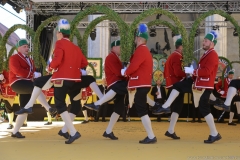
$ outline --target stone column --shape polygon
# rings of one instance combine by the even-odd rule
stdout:
[[[88,42],[88,57],[91,58],[102,58],[104,63],[106,57],[108,54],[110,49],[110,45],[109,38],[110,38],[109,25],[108,20],[106,20],[100,23],[96,26],[96,37],[95,41],[92,41],[89,35]],[[89,15],[88,17],[88,21],[90,21],[90,22],[98,17],[102,16],[104,15]]]
[[[215,49],[219,56],[227,57],[227,23],[225,22],[225,18],[219,15],[215,14],[211,16],[210,16],[205,19],[206,22],[205,35],[212,30],[212,26],[219,25],[219,31],[218,29],[219,35],[219,39],[218,37],[217,43],[215,47]],[[214,22],[215,21],[217,22]]]

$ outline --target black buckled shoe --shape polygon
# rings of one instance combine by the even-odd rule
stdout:
[[[149,108],[150,112],[151,111],[157,110],[160,106],[163,106],[160,104],[161,103],[155,102],[154,106],[150,107]]]
[[[15,112],[15,115],[20,115],[25,113],[30,114],[34,113],[33,112],[32,108],[34,107],[31,107],[27,109],[23,108],[19,109],[21,110]]]
[[[144,139],[139,141],[140,144],[152,144],[157,142],[157,138],[155,137],[152,139],[151,139],[147,137]]]
[[[153,111],[152,110],[152,114],[156,115],[165,114],[171,113],[170,107],[166,108],[163,108],[162,105],[159,105],[158,109],[157,109]]]
[[[118,137],[115,136],[113,132],[112,132],[108,134],[107,135],[106,130],[103,134],[103,137],[108,138],[110,138],[112,140],[118,140]]]
[[[169,137],[173,139],[180,139],[180,137],[178,137],[175,133],[175,132],[172,134],[167,131],[166,130],[165,136]]]
[[[48,122],[43,125],[52,125],[52,122]]]
[[[14,126],[11,124],[9,124],[7,128],[8,129],[12,129]]]
[[[209,135],[208,139],[203,141],[205,142],[203,143],[209,143],[207,144],[214,143],[216,141],[220,140],[222,138],[220,134],[218,132],[217,136],[215,136]]]
[[[57,109],[55,108],[49,108],[49,112],[52,118],[56,117],[57,113]]]
[[[68,132],[64,133],[60,130],[58,133],[58,135],[62,136],[66,139],[69,139],[69,135],[70,136]]]
[[[89,104],[84,104],[85,107],[91,110],[97,111],[98,113],[100,106],[101,105],[96,105],[93,103]]]
[[[215,108],[219,110],[224,110],[226,112],[230,112],[230,106],[228,106],[223,103],[224,104],[215,104],[214,107]]]
[[[66,143],[64,144],[70,144],[74,142],[76,140],[81,137],[80,133],[78,132],[76,132],[74,136],[72,136],[70,135],[68,140],[64,142]]]
[[[235,126],[238,124],[232,122],[230,123],[228,123],[228,125]]]
[[[24,136],[19,132],[18,132],[14,134],[12,133],[11,137],[18,138],[25,138],[25,136]]]

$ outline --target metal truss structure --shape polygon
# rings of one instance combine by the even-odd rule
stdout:
[[[26,12],[26,22],[27,26],[33,29],[34,27],[34,14],[31,12]],[[29,45],[30,43],[29,48],[31,52],[32,50],[33,46],[32,48],[32,43],[33,39],[32,38],[29,34],[30,33],[26,32],[26,37],[29,41]]]
[[[226,21],[204,21],[199,25],[199,29],[203,29],[207,27],[209,27],[218,26],[219,28],[224,27],[230,28],[234,28],[234,27],[230,22]],[[110,26],[108,27],[114,29],[118,28],[117,24],[115,22],[111,21],[103,21],[103,22],[97,25],[97,27],[103,27]],[[185,28],[190,29],[191,29],[194,22],[195,21],[184,21],[182,22]],[[82,29],[87,28],[87,26],[92,22],[80,22],[77,27],[77,28]],[[47,27],[51,27],[55,28],[55,27],[57,24],[57,22],[51,22]],[[163,25],[162,25],[153,26],[157,29],[166,28],[169,28]],[[132,22],[126,22],[129,26]],[[174,25],[176,25],[173,22],[171,23]],[[141,22],[144,23],[149,23],[147,22]],[[240,22],[237,23],[240,24]]]
[[[34,14],[49,15],[62,15],[66,14],[68,15],[72,14],[76,14],[81,11],[86,9],[96,4],[105,6],[110,8],[116,12],[119,13],[129,14],[133,13],[138,14],[146,10],[153,8],[159,8],[175,13],[202,13],[206,12],[210,10],[222,10],[227,12],[236,13],[240,13],[240,0],[232,1],[215,1],[210,2],[204,1],[193,2],[188,1],[184,2],[153,2],[149,1],[143,2],[80,2],[82,1],[76,2],[68,2],[67,0],[64,2],[46,2],[34,3],[32,10]],[[19,6],[23,7],[29,3],[29,0],[10,0]]]
[[[27,25],[32,28],[34,23],[34,14],[47,15],[75,15],[79,12],[84,10],[96,4],[105,6],[110,8],[116,12],[120,14],[137,14],[141,13],[146,10],[153,8],[160,8],[169,11],[173,13],[202,13],[206,12],[210,10],[222,10],[229,13],[240,13],[240,0],[232,1],[215,1],[210,2],[204,1],[193,2],[188,1],[184,2],[153,2],[149,1],[145,2],[68,2],[67,0],[64,2],[47,2],[33,3],[32,10],[29,12],[27,12]],[[234,28],[232,24],[226,21],[222,22],[222,21],[218,22],[216,21],[212,22],[208,22],[204,21],[199,25],[199,29],[203,29],[207,27],[210,27],[218,25],[220,29],[221,27]],[[10,0],[14,3],[23,8],[29,5],[30,0]],[[182,22],[184,26],[188,29],[192,28],[194,21],[185,21],[187,22]],[[90,22],[80,22],[77,28],[86,28]],[[117,28],[116,23],[108,21],[103,23],[110,23],[108,28]],[[51,22],[47,27],[52,27],[56,25],[56,22]],[[31,37],[28,34],[27,37],[30,41],[31,46],[29,47],[32,49]],[[156,29],[161,28],[167,28],[164,26],[160,25],[156,27],[155,25]],[[132,22],[126,22],[129,24]],[[101,27],[100,23],[98,26]],[[104,27],[104,25],[101,26]]]

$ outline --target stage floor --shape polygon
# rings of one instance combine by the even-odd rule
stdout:
[[[80,121],[75,121],[74,123],[77,130],[81,133],[82,137],[69,145],[64,143],[65,139],[57,134],[64,122],[53,122],[53,125],[48,126],[44,126],[44,122],[28,122],[28,127],[21,128],[21,133],[27,137],[24,139],[19,139],[10,137],[11,130],[6,130],[8,123],[0,123],[0,142],[1,146],[0,151],[0,160],[44,160],[42,159],[62,160],[88,159],[95,160],[147,160],[168,160],[203,159],[240,159],[240,123],[236,126],[228,126],[227,123],[223,124],[216,124],[218,130],[222,137],[222,139],[212,144],[204,144],[203,140],[208,138],[209,132],[208,126],[205,122],[201,123],[181,122],[177,122],[175,133],[182,138],[179,140],[173,140],[164,136],[164,134],[168,128],[169,122],[159,122],[153,121],[152,124],[153,129],[158,141],[156,144],[139,144],[138,141],[146,137],[146,133],[140,121],[122,122],[117,122],[113,130],[114,133],[120,140],[112,140],[102,137],[102,135],[108,124],[108,122],[92,122],[82,125]]]

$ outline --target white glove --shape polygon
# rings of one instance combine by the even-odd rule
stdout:
[[[185,73],[192,74],[193,74],[194,69],[191,65],[191,67],[184,67]]]
[[[4,75],[2,74],[0,74],[0,79],[1,81],[4,80]]]
[[[39,72],[34,72],[34,78],[36,78],[41,77],[41,73]]]
[[[82,76],[83,76],[87,75],[87,71],[82,69],[80,69]]]
[[[125,74],[125,72],[127,68],[125,66],[124,69],[121,69],[121,75],[124,76]]]
[[[224,91],[223,91],[218,92],[222,95],[226,92]]]
[[[49,66],[47,66],[45,70],[46,70],[46,72],[50,73],[49,68]]]

